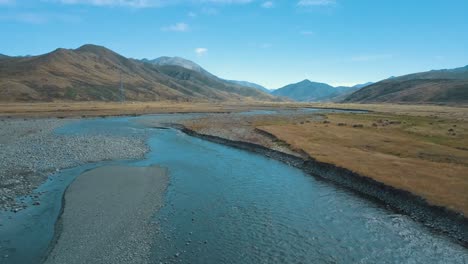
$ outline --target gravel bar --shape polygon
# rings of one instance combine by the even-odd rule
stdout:
[[[80,165],[87,163],[107,160],[136,159],[143,157],[148,150],[144,136],[98,135],[58,135],[54,133],[54,129],[78,119],[32,119],[28,120],[18,119],[2,119],[0,123],[0,210],[19,211],[27,206],[20,197],[17,201],[16,197],[28,195],[46,179],[48,175],[59,170]],[[37,195],[33,199],[41,199]]]
[[[71,264],[87,263],[114,264],[150,263],[151,247],[157,230],[152,218],[162,205],[164,201],[163,197],[168,184],[167,169],[155,166],[145,167],[105,166],[87,172],[81,175],[70,185],[65,194],[65,201],[63,214],[59,220],[59,229],[57,242],[44,264],[66,263]]]

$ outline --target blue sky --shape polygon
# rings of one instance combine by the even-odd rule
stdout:
[[[87,43],[103,45],[127,57],[140,58],[155,58],[161,56],[179,56],[195,61],[211,72],[223,78],[253,81],[269,88],[277,88],[290,83],[307,79],[338,85],[347,85],[380,80],[388,77],[426,70],[458,67],[468,65],[468,1],[464,0],[294,0],[170,0],[0,0],[0,53],[11,55],[35,55],[49,52],[59,47],[76,48]]]

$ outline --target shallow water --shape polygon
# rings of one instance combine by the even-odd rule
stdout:
[[[104,133],[146,134],[151,150],[142,161],[115,161],[111,163],[138,166],[160,165],[169,169],[170,185],[165,198],[166,204],[152,219],[159,223],[159,234],[155,238],[152,258],[154,262],[211,263],[468,263],[468,251],[447,237],[435,233],[406,217],[387,210],[379,205],[335,186],[318,180],[297,169],[259,155],[194,138],[177,131],[145,128],[140,121],[144,118],[166,122],[179,118],[190,118],[186,115],[156,115],[140,117],[125,117],[81,120],[58,129],[56,133],[69,134]],[[0,258],[0,263],[25,263],[21,259],[39,259],[52,235],[53,225],[60,210],[61,195],[68,184],[78,175],[87,169],[105,164],[97,163],[62,171],[53,177],[53,183],[47,182],[39,188],[49,194],[39,207],[28,208],[20,214],[8,215],[0,212],[0,217],[15,217],[7,229],[0,228],[0,239],[9,241],[9,258]],[[25,257],[24,252],[30,252],[30,256]]]
[[[163,130],[149,140],[152,150],[142,165],[154,163],[169,168],[171,182],[166,199],[166,206],[156,215],[161,227],[153,257],[155,263],[180,260],[184,263],[464,263],[468,261],[468,253],[465,248],[442,236],[433,233],[405,216],[396,214],[351,193],[324,182],[319,181],[297,169],[262,156],[193,138],[179,132]]]

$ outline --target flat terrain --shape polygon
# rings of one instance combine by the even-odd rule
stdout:
[[[6,119],[0,119],[0,210],[5,209],[16,211],[23,209],[26,205],[24,197],[18,200],[18,196],[28,195],[46,179],[48,175],[65,168],[69,168],[87,163],[106,160],[137,159],[142,157],[148,151],[144,135],[116,135],[104,134],[82,135],[58,134],[54,133],[55,129],[74,121],[79,121],[75,119],[44,119],[40,118],[23,120],[18,118]],[[41,197],[33,197],[37,201]]]
[[[157,211],[163,204],[163,196],[168,183],[167,170],[159,167],[133,167],[111,166],[97,168],[81,175],[70,185],[65,194],[65,208],[60,220],[59,238],[50,255],[45,263],[103,263],[149,263],[150,251],[156,229],[151,219]]]
[[[0,118],[25,117],[86,117],[105,116],[128,115],[137,115],[159,113],[177,113],[200,112],[234,112],[251,110],[255,109],[292,108],[296,108],[308,106],[308,104],[257,102],[255,101],[242,103],[236,102],[225,102],[223,103],[202,101],[184,102],[159,101],[161,102],[126,102],[122,103],[116,102],[62,102],[40,103],[0,103]]]
[[[221,120],[213,118],[187,123],[188,127],[202,133],[220,136],[269,146],[273,144],[287,147],[300,154],[304,152],[317,160],[343,167],[397,188],[409,191],[423,197],[433,204],[445,206],[468,215],[468,151],[468,108],[463,108],[432,106],[368,105],[327,105],[321,105],[321,107],[359,108],[376,111],[363,114],[339,113],[318,114],[323,118],[318,118],[317,114],[282,116],[268,116],[244,117],[242,121],[231,120],[226,116]],[[273,135],[278,139],[270,138],[269,143],[264,143],[266,132]],[[249,133],[235,133],[241,129]]]
[[[468,211],[468,135],[468,107],[459,107],[428,105],[356,104],[307,104],[251,102],[242,104],[236,103],[184,102],[124,103],[82,102],[78,103],[57,102],[53,103],[20,104],[16,103],[0,104],[0,115],[7,121],[10,116],[14,122],[15,117],[76,117],[149,114],[156,113],[213,112],[209,117],[190,121],[183,121],[186,126],[201,133],[264,145],[273,149],[302,156],[308,155],[318,160],[344,167],[398,188],[410,191],[425,198],[431,203],[449,207],[466,215]],[[286,114],[257,116],[235,116],[228,113],[251,110],[295,109],[303,107],[337,108],[348,109],[363,109],[374,111],[366,114],[330,113],[303,113],[290,111]],[[50,133],[45,122],[44,127],[30,134],[26,126],[18,131],[34,137],[35,133]],[[38,184],[29,184],[30,180],[25,180],[29,190]],[[4,123],[3,129],[14,128],[8,123]],[[47,150],[50,144],[46,143],[43,148]],[[17,177],[17,179],[29,179],[29,177]],[[16,141],[2,142],[6,145]],[[12,190],[7,185],[3,190]],[[12,168],[16,166],[9,165],[3,167]],[[36,169],[30,169],[32,176]],[[63,168],[60,164],[52,167]],[[13,192],[9,200],[18,192]]]

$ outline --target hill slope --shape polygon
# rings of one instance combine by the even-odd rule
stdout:
[[[257,84],[245,81],[228,80],[222,79],[216,76],[209,72],[199,65],[192,61],[179,57],[170,57],[164,56],[152,60],[144,59],[142,61],[156,65],[163,66],[179,66],[197,72],[210,78],[215,78],[219,81],[225,82],[236,85],[253,88],[267,93],[271,92],[263,86]]]
[[[170,71],[164,67],[126,58],[106,48],[93,45],[85,45],[75,50],[59,49],[44,55],[28,57],[8,57],[0,60],[0,101],[39,101],[62,100],[103,100],[107,101],[120,100],[120,75],[122,75],[126,99],[146,101],[153,100],[262,100],[275,100],[272,96],[250,88],[233,85],[223,84],[204,78],[200,78],[196,71],[183,68],[179,66],[173,66]],[[175,72],[184,72],[184,77],[173,73]]]
[[[172,57],[164,56],[152,60],[144,59],[141,61],[146,62],[154,65],[165,66],[179,66],[208,76],[215,77],[217,77],[210,73],[199,65],[195,63],[192,61],[179,57]]]
[[[342,102],[376,103],[380,102],[393,103],[468,103],[468,66],[459,68],[440,70],[435,70],[426,72],[411,74],[399,77],[390,78],[376,83],[366,87],[348,96]]]
[[[271,93],[271,90],[268,89],[263,86],[262,86],[258,84],[246,81],[229,80],[225,80],[228,82],[232,82],[231,83],[247,87],[254,88],[267,93]]]
[[[353,87],[334,87],[324,83],[312,82],[309,80],[304,80],[300,82],[288,85],[273,91],[270,93],[276,96],[281,96],[290,98],[297,101],[307,101],[311,102],[326,101],[333,101],[341,96],[351,93],[359,89],[361,85],[357,85]]]

